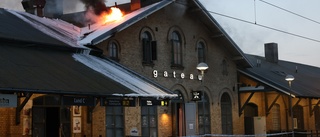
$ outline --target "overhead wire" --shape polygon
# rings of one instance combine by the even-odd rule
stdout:
[[[286,9],[271,3],[267,2],[263,0],[258,0],[264,3],[277,8],[292,14],[300,17],[313,22],[319,24],[320,24],[320,22],[317,21],[309,18],[296,13],[288,10]]]
[[[289,32],[275,28],[264,25],[254,22],[252,22],[238,18],[237,18],[230,16],[222,14],[215,12],[206,10],[210,13],[225,17],[236,20],[250,24],[265,28],[276,31],[290,35],[298,37],[309,40],[316,42],[319,42],[320,44],[320,40],[315,39],[300,35]]]
[[[315,39],[300,35],[286,31],[279,29],[271,27],[257,23],[256,16],[256,0],[254,0],[254,14],[255,18],[254,22],[252,22],[238,18],[230,16],[215,12],[207,10],[206,11],[210,13],[225,17],[236,20],[250,24],[254,25],[268,29],[276,31],[290,35],[298,37],[320,43],[320,40]],[[283,8],[270,3],[263,0],[258,0],[260,1],[267,4],[280,9],[287,12],[295,15],[308,20],[318,24],[320,24],[320,22],[318,22],[309,18],[305,17],[301,15],[285,9]]]

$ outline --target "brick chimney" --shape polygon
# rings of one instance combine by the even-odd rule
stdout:
[[[131,0],[131,11],[133,11],[141,8],[152,4],[158,2],[162,0]]]
[[[43,16],[43,12],[45,4],[46,4],[46,0],[24,0],[20,3],[22,3],[22,5],[26,12],[37,15],[41,17]]]
[[[267,61],[273,63],[277,63],[278,61],[278,44],[276,43],[266,43],[265,46],[265,57]]]

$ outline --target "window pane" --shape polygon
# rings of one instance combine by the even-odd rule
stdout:
[[[210,134],[211,131],[210,130],[211,123],[210,120],[210,106],[209,99],[207,95],[207,94],[204,93],[201,101],[198,102],[198,112],[199,128],[198,126],[199,130],[199,134]]]
[[[107,128],[113,128],[114,127],[114,123],[113,118],[111,115],[107,115],[106,118],[106,124]]]
[[[205,62],[205,51],[204,47],[205,47],[203,42],[199,42],[197,46],[198,56],[198,62],[200,63],[201,62]]]
[[[146,116],[142,116],[142,127],[148,127],[149,123],[148,122],[148,117]]]
[[[123,129],[116,129],[116,136],[114,137],[124,137]],[[112,135],[112,137],[113,137],[113,136]]]
[[[147,115],[148,113],[148,107],[141,107],[141,114],[143,115]]]
[[[178,32],[174,31],[172,34],[172,39],[171,37],[172,43],[173,63],[177,65],[182,65],[182,53],[181,40],[179,35]]]
[[[107,128],[107,136],[109,137],[113,137],[114,136],[113,131],[112,129]]]
[[[156,114],[156,107],[149,107],[149,114],[153,115]]]
[[[157,137],[157,128],[150,128],[150,134],[151,132],[150,137]]]
[[[142,128],[142,136],[144,137],[148,137],[149,136],[149,132],[148,128]]]
[[[115,116],[115,127],[120,128],[124,127],[123,124],[123,116],[121,115],[119,116]]]
[[[114,107],[114,114],[117,114],[120,115],[118,114],[122,115],[123,113],[123,108],[121,107]]]
[[[117,58],[118,48],[117,49],[117,44],[115,42],[111,42],[109,45],[108,52],[109,50],[109,56],[115,58]]]
[[[154,116],[150,116],[150,127],[156,127],[156,123],[157,125],[156,121],[156,117]]]

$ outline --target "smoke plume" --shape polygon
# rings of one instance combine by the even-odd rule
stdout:
[[[108,11],[108,9],[105,4],[105,0],[82,0],[80,1],[84,3],[87,10],[92,9],[94,13],[94,14],[99,15],[104,12],[107,11]]]

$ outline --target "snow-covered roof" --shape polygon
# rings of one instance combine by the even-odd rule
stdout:
[[[124,94],[114,94],[112,95],[119,96],[124,96],[145,97],[149,97],[166,98],[170,98],[177,97],[177,94],[174,94],[170,91],[160,87],[153,83],[144,79],[140,76],[131,72],[127,69],[126,68],[105,59],[99,58],[94,56],[83,54],[74,54],[73,56],[75,60],[79,61],[80,62],[94,70],[100,73],[121,84],[136,93]]]
[[[17,11],[7,10],[9,12],[30,25],[36,29],[51,37],[56,39],[70,46],[80,48],[88,48],[81,45],[78,45],[78,40],[80,39],[81,35],[81,29],[78,27],[74,25],[59,19],[51,19],[30,14],[25,12],[21,12]]]
[[[173,0],[165,0],[158,2],[148,6],[144,7],[141,8],[128,14],[124,15],[122,19],[113,22],[109,22],[105,24],[99,25],[92,25],[89,31],[88,27],[86,27],[82,28],[82,34],[89,33],[87,36],[80,40],[78,44],[81,45],[94,45],[99,43],[102,41],[107,39],[116,33],[128,27],[142,19],[151,14],[155,12],[173,2]]]

